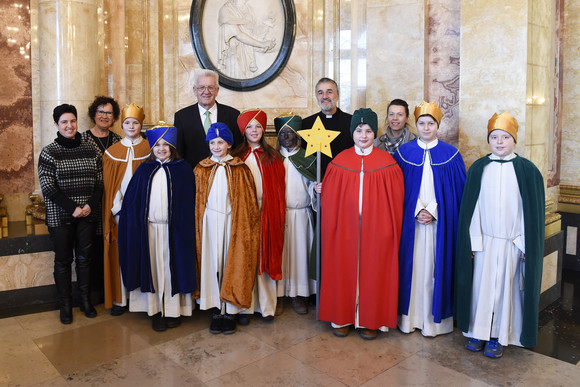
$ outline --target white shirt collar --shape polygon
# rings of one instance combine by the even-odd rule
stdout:
[[[121,141],[121,142],[124,146],[129,147],[137,145],[141,143],[142,140],[143,142],[143,138],[144,137],[140,136],[136,139],[132,141],[127,137],[124,137]]]
[[[438,145],[438,139],[436,139],[428,143],[423,142],[422,140],[418,138],[417,140],[417,144],[423,149],[431,149]]]
[[[299,151],[299,149],[298,147],[291,149],[290,150],[284,147],[281,147],[280,150],[280,154],[281,152],[282,156],[287,157],[291,156],[295,154]]]
[[[227,154],[227,155],[220,159],[214,155],[211,156],[211,160],[218,163],[223,163],[232,160],[233,158],[234,157],[229,154]]]
[[[200,111],[200,117],[202,118],[202,122],[205,118],[205,113],[206,111],[210,111],[210,116],[213,116],[217,118],[217,103],[214,103],[214,105],[208,109],[203,108],[198,102],[199,113]]]
[[[372,153],[374,146],[371,145],[370,147],[366,148],[361,148],[356,145],[354,147],[357,155],[365,156],[370,154],[371,153]]]
[[[516,155],[513,151],[512,153],[504,157],[501,157],[496,155],[492,153],[489,157],[493,160],[511,160],[515,158],[516,156]]]

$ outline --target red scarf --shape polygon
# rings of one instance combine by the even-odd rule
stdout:
[[[282,280],[282,259],[284,240],[285,214],[286,210],[285,195],[285,169],[282,161],[280,157],[276,156],[270,159],[264,159],[264,151],[261,147],[255,149],[253,152],[259,168],[262,180],[262,189],[263,193],[261,211],[261,246],[258,259],[258,274],[265,272],[274,280]],[[253,151],[249,146],[240,158],[245,161]]]

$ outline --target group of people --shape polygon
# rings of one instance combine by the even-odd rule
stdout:
[[[157,332],[180,325],[180,316],[190,316],[195,308],[213,311],[209,329],[212,334],[232,334],[256,313],[266,322],[283,312],[283,297],[290,297],[295,313],[308,314],[310,296],[318,292],[318,319],[330,322],[335,336],[346,337],[353,326],[365,340],[375,339],[378,332],[397,327],[406,334],[418,329],[427,337],[452,332],[455,320],[467,338],[466,348],[493,358],[501,357],[505,345],[532,346],[536,344],[544,233],[544,188],[542,175],[531,162],[514,153],[519,123],[508,113],[494,114],[487,124],[491,153],[472,164],[468,174],[458,149],[436,138],[444,114],[435,103],[422,102],[414,111],[417,136],[408,128],[409,106],[398,98],[388,104],[386,133],[378,138],[378,115],[369,108],[357,109],[352,116],[338,109],[339,89],[333,79],[323,78],[314,87],[320,112],[304,119],[290,112],[274,119],[278,146],[270,146],[264,137],[268,118],[261,108],[241,112],[215,101],[219,91],[218,74],[208,69],[196,72],[193,90],[198,102],[175,113],[174,126],[159,122],[142,137],[141,130],[145,116],[143,109],[131,103],[121,111],[115,101],[99,96],[88,111],[97,126],[82,134],[77,133],[77,110],[71,105],[56,106],[53,116],[58,132],[56,141],[43,148],[38,162],[39,176],[47,210],[47,224],[55,246],[55,281],[62,324],[72,323],[71,263],[75,257],[80,308],[88,318],[97,316],[89,296],[91,267],[103,272],[105,305],[115,317],[127,311],[148,313]],[[327,129],[340,132],[331,145],[332,157],[320,156],[322,181],[316,182],[316,156],[306,156],[299,130],[312,127],[318,117]],[[120,114],[125,137],[121,139],[107,131]],[[317,279],[314,229],[320,228],[320,271]],[[321,223],[313,222],[313,208],[318,201]],[[100,270],[91,260],[103,262]]]

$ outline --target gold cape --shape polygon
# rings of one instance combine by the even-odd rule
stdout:
[[[117,239],[118,231],[118,225],[111,211],[115,197],[121,185],[126,169],[129,148],[120,142],[118,142],[107,149],[103,157],[103,177],[104,183],[103,204],[102,208],[103,212],[104,263],[104,274],[105,308],[112,308],[113,302],[122,303],[122,284],[120,271]],[[133,175],[137,168],[142,162],[146,161],[150,153],[149,143],[144,140],[133,147],[134,151],[134,158],[132,162]]]
[[[253,289],[256,273],[258,255],[260,243],[260,217],[254,180],[250,170],[240,158],[236,157],[224,163],[228,184],[228,191],[231,207],[231,233],[220,293],[221,300],[241,308],[249,308],[251,305]],[[194,170],[196,181],[196,235],[198,288],[200,288],[201,260],[203,221],[208,196],[212,185],[215,172],[219,164],[207,157],[197,165]]]

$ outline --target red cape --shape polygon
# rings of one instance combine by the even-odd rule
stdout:
[[[404,192],[404,182],[401,170],[391,155],[377,148],[368,156],[357,155],[354,147],[341,152],[330,164],[323,180],[321,233],[322,245],[319,319],[342,325],[355,323],[357,284],[358,278],[359,308],[359,325],[372,330],[384,326],[395,328],[397,323],[398,285],[398,254],[403,212]],[[361,164],[364,160],[363,198],[362,215],[359,217],[359,192]]]

